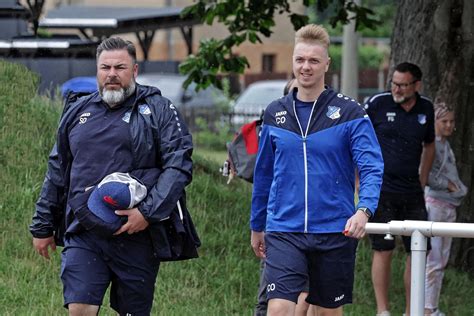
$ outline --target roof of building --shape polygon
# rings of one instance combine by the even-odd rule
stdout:
[[[30,16],[30,12],[24,7],[18,4],[10,4],[5,1],[0,3],[0,18],[15,18],[28,19]]]
[[[102,32],[107,33],[106,29],[129,29],[126,31],[134,31],[145,27],[164,28],[168,28],[183,25],[193,25],[199,22],[189,18],[182,18],[181,15],[182,8],[172,7],[117,7],[95,6],[86,6],[72,5],[70,6],[62,6],[56,9],[50,10],[45,17],[41,19],[39,24],[41,27],[54,28],[90,28]]]
[[[96,49],[98,42],[91,40],[86,40],[71,36],[56,36],[48,38],[39,38],[32,36],[20,36],[7,40],[0,40],[0,56],[15,57],[87,57],[94,58]]]

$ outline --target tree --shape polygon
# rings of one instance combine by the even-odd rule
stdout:
[[[32,25],[33,32],[36,36],[38,33],[39,20],[44,4],[45,0],[23,0],[25,1],[30,12],[31,19],[30,17],[29,21]]]
[[[230,34],[222,40],[216,39],[206,39],[201,41],[197,54],[190,55],[180,66],[180,71],[188,75],[185,86],[189,85],[193,81],[197,83],[198,88],[204,88],[211,84],[221,88],[222,82],[217,78],[218,74],[237,73],[243,73],[244,69],[249,66],[247,59],[243,56],[237,56],[232,53],[232,48],[239,45],[248,40],[252,43],[261,42],[261,36],[269,37],[272,33],[272,27],[275,25],[273,19],[276,14],[288,13],[295,30],[308,23],[308,16],[290,12],[290,0],[250,0],[246,1],[236,0],[221,1],[217,0],[200,0],[195,4],[187,7],[182,14],[186,16],[191,16],[198,19],[203,23],[212,25],[215,20],[224,24],[228,30]],[[363,26],[372,28],[379,22],[373,18],[373,11],[348,0],[303,0],[303,5],[314,7],[319,11],[324,11],[330,7],[332,13],[329,19],[330,24],[334,26],[339,23],[349,23],[349,12],[353,12],[356,23],[356,28]]]
[[[474,214],[471,207],[474,200],[473,180],[474,176],[474,107],[471,103],[474,97],[474,45],[473,40],[474,22],[474,3],[470,0],[433,0],[417,1],[401,0],[398,7],[392,38],[390,64],[391,68],[400,62],[409,61],[419,65],[423,72],[424,94],[435,100],[442,100],[454,107],[457,114],[456,121],[457,129],[452,142],[463,182],[471,189],[462,206],[458,211],[458,222],[474,222]],[[457,265],[474,273],[474,239],[455,239],[451,260]]]
[[[426,0],[422,1],[400,0],[398,4],[391,46],[390,70],[401,61],[408,61],[418,64],[423,71],[424,94],[435,100],[445,100],[454,107],[457,113],[457,131],[454,136],[453,145],[463,181],[470,189],[463,206],[458,210],[458,222],[474,222],[474,212],[470,209],[474,199],[474,124],[474,107],[470,104],[474,98],[474,0]],[[289,1],[277,0],[251,0],[247,1],[233,0],[219,2],[215,0],[202,0],[185,11],[200,18],[209,25],[216,19],[224,24],[230,30],[230,35],[222,41],[212,40],[202,43],[199,52],[184,62],[181,69],[189,75],[189,81],[193,80],[204,86],[216,83],[215,79],[218,72],[242,71],[248,65],[244,56],[232,56],[232,48],[247,40],[255,43],[260,41],[259,35],[270,36],[273,25],[272,19],[275,12],[287,13],[296,29],[307,21],[307,17],[293,14],[289,7]],[[316,5],[317,10],[324,10],[330,6],[334,9],[331,22],[335,24],[339,22],[347,23],[347,11],[355,12],[359,26],[364,24],[370,27],[376,23],[371,11],[366,8],[357,6],[350,0],[317,1],[303,0],[306,6]],[[474,273],[474,239],[456,239],[452,253],[452,261],[457,266]]]

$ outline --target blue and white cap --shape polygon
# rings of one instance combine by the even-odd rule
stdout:
[[[95,188],[88,200],[88,207],[91,212],[106,222],[111,223],[118,221],[120,217],[114,213],[117,210],[123,210],[132,208],[144,199],[147,195],[147,188],[137,180],[127,173],[115,172],[105,177]]]

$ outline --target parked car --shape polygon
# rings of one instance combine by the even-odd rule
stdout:
[[[185,90],[183,86],[186,76],[175,74],[153,73],[139,74],[136,81],[141,84],[158,87],[163,95],[171,100],[175,106],[179,109],[191,131],[198,131],[204,128],[208,130],[215,131],[219,130],[222,122],[222,118],[226,116],[228,112],[228,108],[230,101],[222,91],[213,86],[197,91],[195,90],[196,84],[192,82]]]
[[[260,81],[250,84],[240,95],[235,102],[232,109],[233,111],[233,115],[231,121],[235,127],[259,118],[266,107],[273,101],[283,96],[283,91],[287,81],[285,80],[267,80],[265,81]]]
[[[227,99],[222,91],[212,86],[195,92],[196,83],[192,83],[185,89],[183,88],[183,84],[186,78],[185,76],[174,74],[152,73],[148,73],[146,74],[142,74],[137,77],[137,82],[145,85],[154,86],[160,89],[162,94],[173,102],[173,104],[184,111],[188,108],[220,108],[227,100]]]

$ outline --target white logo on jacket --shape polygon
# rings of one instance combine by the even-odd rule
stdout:
[[[82,114],[81,114],[79,118],[79,124],[83,124],[86,123],[88,116],[89,118],[91,114],[90,112],[86,112]]]
[[[394,112],[388,112],[386,113],[387,119],[388,122],[393,122],[395,121],[396,113]]]
[[[151,113],[151,111],[148,105],[144,104],[143,104],[139,106],[139,112],[144,115],[150,115]]]
[[[422,125],[426,124],[427,121],[426,116],[425,114],[418,114],[418,122]]]
[[[340,118],[340,112],[341,108],[336,106],[328,106],[328,110],[326,114],[327,116],[333,120]]]
[[[276,112],[275,116],[276,124],[284,124],[286,121],[286,117],[287,111],[278,111],[280,112]]]
[[[130,121],[131,113],[131,111],[127,111],[129,112],[126,112],[122,118],[123,121],[127,123],[131,122]]]

